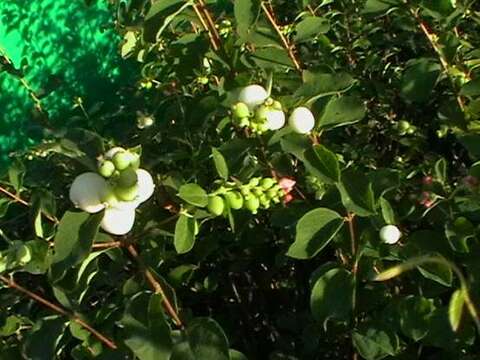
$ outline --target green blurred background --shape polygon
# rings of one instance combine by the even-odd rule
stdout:
[[[112,14],[109,10],[105,1],[93,1],[87,6],[85,0],[8,0],[0,2],[0,50],[10,58],[17,69],[23,69],[26,81],[36,93],[41,94],[42,107],[47,111],[51,122],[57,125],[65,125],[69,117],[80,109],[74,109],[75,97],[82,98],[86,106],[95,103],[114,103],[116,91],[126,80],[127,69],[118,52],[119,37],[113,26]],[[20,150],[38,142],[44,134],[44,129],[31,118],[34,104],[27,91],[18,78],[3,70],[0,74],[0,170],[4,169],[9,161],[9,154],[16,150]]]

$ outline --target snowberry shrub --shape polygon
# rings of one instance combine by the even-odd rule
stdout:
[[[0,349],[7,358],[219,360],[234,359],[473,359],[478,352],[479,312],[480,136],[478,131],[480,114],[478,4],[472,1],[385,0],[293,1],[127,1],[111,0],[112,20],[121,37],[120,52],[137,78],[119,91],[116,110],[95,106],[95,94],[82,94],[85,105],[52,124],[71,116],[77,127],[47,126],[42,144],[12,155],[12,164],[1,179],[0,273],[2,310],[0,314]]]

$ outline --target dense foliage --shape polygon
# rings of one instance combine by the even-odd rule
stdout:
[[[480,255],[480,5],[474,0],[156,0],[109,0],[112,22],[122,38],[119,53],[138,70],[137,81],[119,92],[116,108],[100,111],[78,103],[72,126],[62,126],[36,98],[37,118],[44,126],[44,142],[26,151],[19,151],[1,180],[0,217],[0,346],[2,359],[138,359],[142,360],[341,359],[475,359],[479,351]],[[3,55],[0,69],[19,81],[23,76]],[[95,92],[81,101],[95,103]]]

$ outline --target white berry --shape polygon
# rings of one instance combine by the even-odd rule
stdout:
[[[243,88],[239,93],[238,98],[238,102],[245,103],[248,107],[250,111],[253,111],[255,107],[261,104],[268,98],[268,93],[262,86],[254,84],[256,85],[250,85]]]
[[[308,108],[304,107],[296,107],[293,111],[288,120],[290,127],[296,132],[301,134],[305,134],[310,132],[314,128],[315,124],[315,119],[313,114]]]
[[[88,172],[77,176],[70,187],[69,196],[73,204],[80,209],[89,213],[96,213],[104,209],[105,205],[102,199],[109,186],[103,177],[96,173]]]
[[[267,127],[271,130],[277,130],[281,128],[285,125],[285,121],[286,121],[284,112],[280,110],[271,110],[266,113],[266,120]]]
[[[134,224],[135,218],[135,208],[123,208],[111,207],[106,209],[103,219],[101,223],[101,228],[105,231],[111,234],[116,235],[123,235],[129,232],[132,228]]]
[[[400,231],[397,226],[393,225],[386,225],[381,228],[379,233],[381,241],[387,244],[393,244],[397,243],[401,236],[402,235]]]

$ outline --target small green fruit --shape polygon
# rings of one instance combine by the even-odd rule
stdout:
[[[116,169],[120,171],[124,170],[128,167],[130,166],[131,160],[131,156],[128,152],[124,151],[120,152],[118,152],[113,156],[112,161]]]
[[[258,127],[258,132],[260,133],[264,133],[270,130],[269,126],[265,123],[263,124],[259,124]]]
[[[267,117],[267,114],[269,110],[267,107],[262,105],[257,108],[255,112],[255,120],[259,123],[264,123]]]
[[[249,127],[250,125],[250,120],[246,117],[241,119],[240,120],[238,125],[241,127]]]
[[[207,208],[209,212],[216,216],[218,216],[222,214],[224,210],[225,206],[224,200],[220,196],[217,195],[209,197],[208,202]]]
[[[225,197],[227,203],[231,209],[237,210],[242,208],[243,204],[244,201],[242,195],[238,192],[236,191],[226,192]]]
[[[106,178],[108,178],[112,176],[114,174],[115,170],[115,166],[112,161],[107,160],[100,163],[98,171],[99,171],[99,174]]]
[[[397,125],[398,130],[402,132],[406,132],[410,127],[411,126],[409,122],[405,120],[400,120]]]
[[[136,170],[131,167],[128,167],[128,168],[120,172],[120,174],[118,178],[118,184],[119,186],[124,188],[128,188],[135,185],[138,181],[138,177],[136,171]]]
[[[248,184],[249,186],[254,187],[259,185],[261,178],[257,177],[255,177],[251,179],[250,180]]]
[[[244,205],[246,209],[253,213],[251,214],[256,214],[260,206],[260,202],[258,198],[254,196],[252,196],[247,199],[246,200]]]
[[[278,190],[271,188],[272,189],[267,189],[269,190],[265,193],[267,197],[267,198],[272,199],[277,196],[278,192]]]
[[[118,204],[118,200],[117,195],[116,195],[114,190],[111,186],[107,186],[101,195],[101,202],[104,204],[106,204],[111,207],[116,205]]]
[[[17,262],[24,264],[28,263],[32,258],[32,254],[30,249],[29,246],[22,244],[24,245],[20,245],[16,250],[15,254]]]
[[[276,181],[272,178],[265,178],[260,181],[260,186],[261,186],[263,190],[267,190],[273,187],[276,183]]]
[[[133,201],[137,197],[139,188],[137,183],[135,185],[126,188],[122,187],[118,187],[115,189],[115,193],[118,198],[119,199],[123,201]]]
[[[282,111],[283,109],[282,104],[278,101],[274,101],[272,105],[273,109]]]
[[[249,109],[247,105],[245,103],[239,102],[232,107],[233,116],[238,119],[248,118],[250,115]]]

